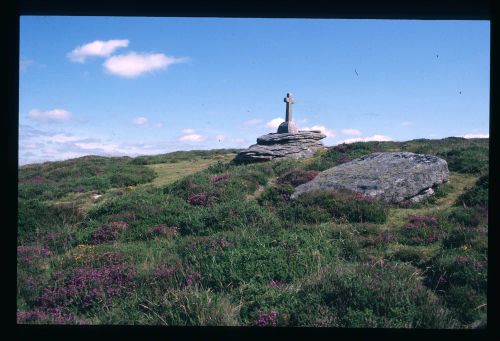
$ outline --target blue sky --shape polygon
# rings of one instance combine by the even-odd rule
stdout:
[[[274,131],[285,115],[284,95],[290,91],[294,96],[293,118],[300,129],[320,129],[326,133],[325,145],[364,140],[387,140],[402,141],[418,138],[441,138],[450,136],[487,137],[489,132],[490,25],[488,21],[351,20],[178,18],[50,17],[21,17],[20,43],[19,164],[68,159],[90,154],[108,156],[156,154],[179,150],[225,148],[245,148],[254,143],[258,136]]]

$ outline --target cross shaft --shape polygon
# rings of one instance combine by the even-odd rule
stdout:
[[[286,94],[288,95],[284,98],[284,102],[286,103],[286,122],[291,122],[292,118],[292,104],[294,104],[294,103],[291,92]]]

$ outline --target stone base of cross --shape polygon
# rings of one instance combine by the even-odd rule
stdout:
[[[287,133],[298,133],[298,129],[293,121],[289,122],[282,122],[279,126],[277,132],[278,134]]]
[[[295,133],[299,132],[295,124],[292,120],[292,104],[294,104],[294,102],[291,93],[287,93],[287,96],[283,99],[286,104],[286,117],[285,122],[281,123],[278,129],[277,133]]]

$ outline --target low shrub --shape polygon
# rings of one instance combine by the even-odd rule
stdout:
[[[307,308],[296,312],[292,318],[297,321],[299,325],[314,325],[320,317],[317,312],[316,307],[324,305],[329,313],[330,327],[350,327],[415,328],[449,328],[454,324],[447,310],[442,308],[437,297],[420,282],[414,278],[416,270],[413,266],[402,264],[394,264],[379,261],[371,264],[367,263],[347,267],[338,266],[330,270],[320,281],[304,286],[299,295],[300,300],[309,303]]]
[[[178,234],[178,228],[174,226],[170,227],[165,224],[160,224],[153,227],[146,233],[146,237],[149,238],[155,238],[159,237],[172,238],[177,236]]]
[[[108,242],[116,240],[124,230],[128,228],[129,224],[125,222],[117,221],[118,222],[113,222],[104,225],[92,233],[91,239],[91,243],[95,244],[99,244]]]
[[[437,198],[441,198],[446,197],[449,193],[453,192],[454,187],[448,181],[447,183],[441,184],[434,188],[434,193],[432,197]]]
[[[457,200],[456,205],[462,205],[466,207],[488,207],[488,195],[489,179],[489,175],[487,174],[480,177],[476,182],[472,188],[469,188],[464,191]]]
[[[297,169],[288,172],[278,178],[277,181],[278,184],[289,184],[295,187],[310,181],[314,179],[319,173],[319,171],[308,171]]]
[[[468,245],[463,245],[461,248],[444,249],[429,262],[428,266],[429,272],[427,278],[427,285],[432,288],[440,289],[446,291],[451,286],[463,286],[471,288],[480,293],[485,293],[487,286],[487,260],[484,255],[477,253]]]
[[[258,205],[256,202],[233,201],[231,202],[223,202],[211,207],[201,207],[195,210],[181,215],[171,216],[165,218],[167,223],[178,226],[182,234],[204,235],[220,231],[240,229],[246,227],[252,227],[259,230],[271,230],[281,226],[279,219],[266,208]]]
[[[202,274],[202,282],[205,287],[225,291],[238,286],[251,283],[259,284],[268,287],[272,280],[285,284],[317,271],[324,265],[336,260],[340,252],[340,244],[331,234],[327,235],[324,231],[310,230],[285,231],[281,230],[272,235],[268,234],[257,234],[251,237],[243,237],[231,240],[223,246],[218,242],[202,237],[200,241],[186,245],[182,251],[184,261]]]
[[[427,264],[428,274],[426,277],[426,285],[433,289],[443,297],[445,303],[453,312],[462,324],[468,324],[476,321],[480,319],[485,319],[486,313],[487,267],[488,269],[487,254],[479,254],[474,248],[468,245],[464,245],[460,247],[449,249],[444,249]]]
[[[257,200],[259,204],[264,206],[266,205],[270,207],[276,207],[276,206],[290,201],[290,198],[294,191],[293,187],[289,185],[281,185],[274,187],[268,187]]]
[[[444,218],[448,223],[456,226],[460,226],[475,227],[479,225],[481,221],[481,212],[476,209],[459,207],[455,207],[450,210],[443,213]]]
[[[413,245],[427,245],[435,242],[441,239],[444,235],[444,231],[440,227],[437,217],[433,216],[427,216],[416,215],[410,216],[407,223],[402,230],[401,233],[404,242]]]
[[[482,319],[486,319],[486,295],[478,293],[478,292],[471,288],[466,286],[457,286],[451,285],[444,295],[444,297],[446,304],[454,313],[462,324],[468,324]]]
[[[320,192],[310,192],[301,195],[288,206],[284,210],[282,214],[285,219],[300,222],[309,223],[317,220],[314,213],[318,213],[318,217],[322,220],[325,216],[324,212],[327,212],[334,220],[353,222],[363,222],[384,223],[387,218],[388,208],[384,203],[362,195],[354,193],[342,191],[322,191]],[[307,216],[300,216],[305,212]],[[307,215],[307,211],[312,212]]]
[[[489,164],[489,150],[487,146],[485,147],[475,145],[465,148],[459,148],[437,153],[437,155],[443,158],[447,161],[449,170],[452,171],[477,175],[487,172]]]

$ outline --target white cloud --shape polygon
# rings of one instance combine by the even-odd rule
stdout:
[[[157,128],[162,128],[163,127],[163,123],[161,122],[154,124],[154,127]]]
[[[327,138],[335,137],[336,135],[335,131],[327,129],[325,126],[319,125],[315,125],[311,127],[305,127],[298,129],[300,130],[304,130],[308,131],[313,130],[318,130],[320,131],[327,136]]]
[[[72,51],[67,54],[67,56],[71,61],[80,63],[84,63],[87,57],[95,56],[102,57],[108,57],[117,49],[123,47],[127,47],[130,41],[125,39],[123,40],[110,40],[106,41],[96,40],[90,43],[79,46]]]
[[[273,129],[277,129],[282,122],[284,122],[284,119],[282,118],[275,118],[270,121],[266,123],[266,127]]]
[[[158,70],[165,69],[172,64],[185,62],[189,60],[188,58],[182,58],[170,57],[160,53],[141,53],[131,52],[129,53],[110,57],[103,64],[105,71],[111,74],[127,78],[134,78],[139,76],[142,74]]]
[[[47,137],[47,140],[51,142],[62,143],[73,142],[82,140],[82,138],[78,136],[62,134],[57,134]]]
[[[136,117],[132,120],[133,124],[141,126],[141,125],[145,125],[147,123],[148,119],[145,117]]]
[[[463,137],[467,139],[474,138],[489,138],[489,133],[471,133],[463,135]]]
[[[72,113],[68,111],[61,109],[55,109],[47,111],[42,111],[38,109],[33,109],[28,113],[28,117],[36,121],[46,122],[49,121],[64,121],[68,120],[72,117]]]
[[[243,123],[244,126],[253,126],[258,124],[262,122],[262,120],[260,119],[252,119],[248,120],[244,122]]]
[[[414,123],[410,121],[405,121],[400,124],[405,127],[413,126]]]
[[[188,134],[186,135],[180,136],[178,140],[180,141],[187,142],[200,142],[204,140],[203,136],[202,136],[198,134]]]
[[[362,135],[361,131],[354,129],[343,129],[342,132],[345,135],[352,135],[357,136]]]
[[[362,138],[364,137],[353,138],[338,142],[337,144],[347,143],[346,144],[357,142],[379,141],[391,141],[393,140],[389,137],[384,135],[375,135],[367,137]]]
[[[185,128],[187,129],[183,129],[182,131],[184,135],[180,136],[178,139],[178,141],[187,142],[200,142],[205,140],[205,139],[202,135],[198,134],[197,134],[195,130],[191,128]]]
[[[216,138],[217,141],[222,142],[224,141],[225,137],[224,135],[220,134],[221,135],[217,135]]]
[[[119,152],[117,144],[111,144],[96,142],[88,142],[90,143],[78,142],[80,143],[75,143],[75,145],[82,149],[88,150],[89,149],[97,149],[102,150],[108,153],[114,153]]]
[[[98,138],[94,138],[87,136],[78,136],[65,132],[54,132],[38,130],[28,125],[19,125],[19,165],[39,162],[63,160],[88,155],[115,156],[122,156],[126,155],[130,156],[158,154],[178,150],[185,150],[192,146],[192,144],[165,140],[146,143],[136,143],[112,141],[103,141]]]

